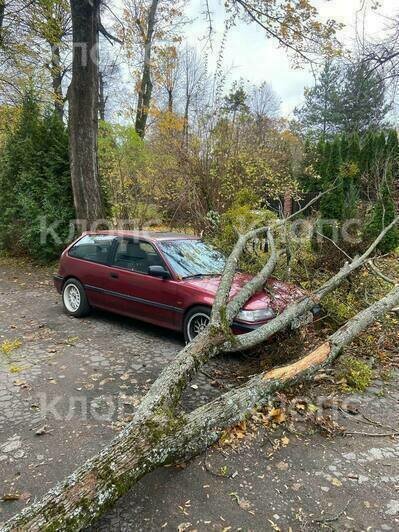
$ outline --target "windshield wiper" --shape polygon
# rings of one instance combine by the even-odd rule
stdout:
[[[221,274],[222,273],[218,273],[214,272],[216,273],[202,273],[194,274],[183,277],[183,279],[193,278],[208,277],[220,276]]]

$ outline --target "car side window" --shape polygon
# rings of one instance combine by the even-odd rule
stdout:
[[[115,239],[115,237],[111,235],[86,235],[77,242],[69,251],[69,255],[72,257],[83,259],[103,264],[107,264],[109,260],[109,255],[112,244]]]
[[[151,244],[147,242],[121,238],[118,242],[114,258],[113,265],[135,271],[139,273],[148,274],[149,266],[156,265],[160,265],[164,266],[163,260]]]

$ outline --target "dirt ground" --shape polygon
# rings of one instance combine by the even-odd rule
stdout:
[[[187,464],[162,468],[147,476],[117,503],[91,530],[135,531],[148,530],[247,530],[357,530],[386,531],[399,529],[399,374],[395,371],[388,381],[375,380],[365,394],[339,396],[328,387],[328,372],[314,387],[295,390],[305,397],[294,407],[295,415],[286,417],[284,407],[275,409],[273,418],[265,424],[251,422],[227,435],[223,446],[218,446]],[[60,298],[53,288],[50,272],[0,258],[0,345],[11,347],[0,353],[0,500],[0,523],[46,493],[54,484],[103,447],[130,418],[141,398],[162,369],[183,345],[180,335],[98,311],[79,321],[63,314]],[[243,375],[256,370],[257,360],[238,355],[216,359],[196,379],[185,395],[184,407],[189,409],[240,383]],[[354,434],[343,435],[339,432],[329,436],[302,414],[301,401],[323,407],[339,426]],[[323,400],[335,393],[335,405]]]

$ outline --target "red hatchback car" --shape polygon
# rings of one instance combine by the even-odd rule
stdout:
[[[207,326],[214,298],[225,263],[225,257],[217,250],[195,237],[170,233],[142,233],[127,231],[109,232],[85,233],[65,250],[61,257],[58,275],[54,276],[55,285],[62,298],[66,313],[78,317],[86,315],[92,307],[103,309],[183,332],[187,343]],[[303,292],[297,287],[271,278],[265,288],[250,299],[239,313],[234,323],[234,333],[243,333],[258,327],[271,319],[293,301],[303,296]],[[252,277],[237,272],[232,286],[231,297]]]

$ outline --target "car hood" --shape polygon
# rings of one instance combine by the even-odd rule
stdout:
[[[262,308],[271,308],[277,313],[282,312],[286,306],[298,300],[304,296],[306,292],[292,284],[277,280],[276,278],[269,278],[264,288],[253,296],[249,300],[243,308],[250,310],[254,310]],[[185,285],[193,287],[210,296],[214,296],[218,288],[220,281],[220,276],[216,276],[181,280]],[[234,278],[230,294],[231,299],[248,281],[252,279],[251,275],[241,273],[237,273]]]

